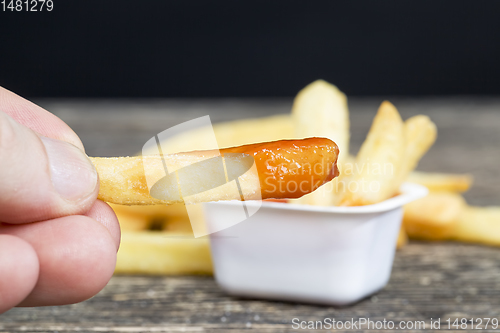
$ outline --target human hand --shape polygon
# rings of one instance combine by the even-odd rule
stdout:
[[[99,187],[98,176],[94,167],[84,153],[83,145],[77,135],[60,119],[32,103],[9,91],[0,87],[0,314],[15,306],[63,305],[83,301],[98,293],[113,275],[120,238],[119,224],[113,211],[106,203],[96,200]]]

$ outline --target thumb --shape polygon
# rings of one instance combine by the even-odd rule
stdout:
[[[13,120],[10,116],[0,111],[0,222],[13,223],[23,223],[50,219],[67,215],[82,214],[88,210],[96,199],[98,190],[98,175],[93,165],[85,154],[78,147],[66,142],[41,136]]]

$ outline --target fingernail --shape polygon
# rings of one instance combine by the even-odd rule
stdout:
[[[67,142],[45,137],[40,137],[45,147],[48,157],[50,168],[52,184],[58,193],[66,200],[75,201],[85,198],[93,192],[97,185],[98,176],[94,166],[85,154],[78,148]]]

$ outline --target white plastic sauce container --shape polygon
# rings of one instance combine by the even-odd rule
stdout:
[[[230,294],[249,297],[337,305],[346,305],[357,301],[383,288],[389,280],[403,211],[402,206],[427,194],[427,189],[420,185],[405,183],[400,190],[400,195],[373,205],[354,207],[322,207],[270,202],[263,202],[260,210],[246,220],[228,228],[210,235],[212,256],[216,280],[222,289]],[[241,202],[224,202],[208,203],[204,205],[207,223],[231,223],[232,217],[241,215]],[[249,200],[246,205],[261,205]]]

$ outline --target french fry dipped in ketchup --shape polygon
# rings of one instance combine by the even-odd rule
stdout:
[[[298,140],[284,140],[246,145],[219,150],[224,157],[231,153],[241,153],[253,156],[259,176],[262,199],[276,199],[297,198],[313,191],[322,185],[330,181],[339,175],[337,164],[339,149],[334,142],[326,138],[314,138]]]
[[[297,198],[313,191],[338,175],[337,162],[339,151],[337,145],[331,140],[324,138],[308,138],[299,140],[284,140],[246,145],[217,150],[195,151],[162,156],[154,155],[131,157],[99,158],[91,158],[98,172],[100,179],[100,189],[98,198],[107,202],[129,205],[143,205],[184,203],[194,203],[225,200],[240,200]],[[240,192],[229,191],[228,183],[232,180],[237,180]],[[149,189],[146,178],[156,176],[157,183]],[[166,164],[176,171],[170,173],[162,168]]]

